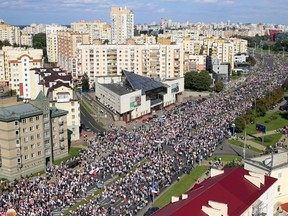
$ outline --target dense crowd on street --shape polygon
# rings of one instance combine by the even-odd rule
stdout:
[[[206,99],[200,98],[195,101],[188,101],[178,105],[171,110],[164,112],[165,117],[160,118],[155,121],[146,123],[130,131],[123,127],[117,127],[111,126],[111,130],[101,136],[97,136],[89,141],[87,149],[76,158],[80,162],[79,169],[71,169],[64,163],[47,167],[46,176],[40,176],[19,179],[9,183],[2,181],[1,185],[3,190],[0,196],[0,213],[12,207],[16,210],[18,215],[28,216],[33,215],[50,215],[52,211],[56,211],[74,205],[79,198],[85,198],[89,190],[100,185],[104,192],[93,196],[85,204],[70,212],[70,216],[87,215],[135,215],[153,199],[167,185],[178,179],[180,175],[192,169],[198,162],[211,156],[217,146],[226,138],[231,137],[231,126],[236,117],[246,112],[252,105],[255,99],[263,97],[270,91],[280,86],[287,76],[288,67],[276,60],[278,66],[273,68],[267,65],[260,70],[254,72],[243,82],[239,82],[233,91],[217,94]],[[104,183],[114,178],[116,180],[107,187]]]

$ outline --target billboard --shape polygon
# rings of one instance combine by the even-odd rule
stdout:
[[[171,85],[171,93],[175,93],[179,92],[179,84],[177,83],[175,83]]]
[[[141,95],[137,96],[130,97],[130,108],[134,108],[140,106],[141,106]]]
[[[265,126],[261,124],[256,123],[256,130],[263,133],[266,133],[266,126]]]

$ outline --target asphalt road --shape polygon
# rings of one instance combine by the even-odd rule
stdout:
[[[80,113],[81,121],[85,126],[90,128],[94,133],[98,133],[106,130],[104,129],[98,125],[96,121],[95,120],[81,104],[80,106]]]

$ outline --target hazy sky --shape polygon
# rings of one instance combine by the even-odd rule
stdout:
[[[157,22],[158,24],[161,18],[172,19],[173,21],[186,22],[184,21],[199,22],[218,22],[222,21],[227,22],[229,19],[231,22],[254,23],[265,23],[288,24],[288,4],[287,0],[149,0],[81,0],[0,0],[0,19],[3,19],[6,23],[14,25],[19,25],[35,23],[42,23],[49,24],[53,23],[62,24],[69,24],[83,19],[89,21],[100,19],[110,23],[110,12],[111,6],[126,6],[134,11],[135,20],[135,24]]]

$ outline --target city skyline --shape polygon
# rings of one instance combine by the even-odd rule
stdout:
[[[132,10],[135,16],[135,24],[150,23],[154,21],[158,23],[161,18],[170,19],[177,22],[228,22],[226,21],[245,23],[260,23],[287,24],[288,15],[287,11],[288,7],[284,0],[274,0],[273,2],[268,0],[256,0],[252,1],[244,0],[240,2],[233,0],[156,0],[152,2],[145,0],[138,1],[132,0],[122,1],[124,0],[110,0],[106,1],[94,0],[43,0],[39,1],[33,0],[5,0],[0,3],[0,19],[2,19],[7,23],[13,25],[28,25],[33,23],[40,24],[40,23],[47,24],[55,23],[67,25],[71,23],[82,19],[88,21],[99,19],[110,24],[110,11],[112,6],[126,7]]]

